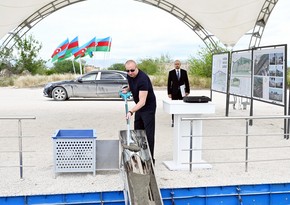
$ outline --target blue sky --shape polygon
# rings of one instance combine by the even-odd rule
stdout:
[[[112,48],[110,54],[96,53],[92,63],[98,66],[98,61],[102,60],[123,62],[127,59],[157,58],[163,55],[169,55],[169,58],[185,60],[192,56],[196,56],[196,52],[200,47],[204,47],[202,40],[188,27],[175,17],[164,11],[155,7],[146,4],[131,0],[124,0],[120,1],[112,0],[89,0],[69,6],[54,13],[43,20],[30,30],[30,33],[44,45],[40,55],[42,59],[48,60],[56,47],[67,38],[71,40],[78,35],[80,46],[95,37],[100,38],[112,36]],[[288,26],[290,21],[290,0],[279,0],[270,17],[262,38],[261,45],[286,44],[290,43],[290,27]],[[244,37],[240,40],[233,50],[244,49],[248,48],[249,38]]]

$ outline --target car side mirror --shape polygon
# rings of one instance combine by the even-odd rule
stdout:
[[[82,78],[78,78],[77,81],[81,83],[83,82]]]

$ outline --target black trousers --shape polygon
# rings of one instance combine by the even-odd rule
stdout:
[[[153,163],[155,162],[154,155],[155,136],[155,111],[142,112],[138,111],[135,113],[134,130],[145,130],[150,151],[153,162]]]
[[[178,90],[178,93],[174,94],[171,95],[171,99],[174,100],[182,100],[183,98],[181,94],[181,92],[182,91]]]

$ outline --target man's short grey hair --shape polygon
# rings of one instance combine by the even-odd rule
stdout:
[[[138,64],[133,60],[129,59],[131,60],[127,60],[125,63],[125,65],[130,63],[134,63],[136,65]]]

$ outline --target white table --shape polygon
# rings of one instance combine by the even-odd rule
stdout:
[[[202,136],[202,120],[195,120],[192,124],[192,128],[190,121],[181,121],[182,118],[197,118],[204,114],[211,114],[215,113],[215,106],[212,102],[206,103],[186,103],[181,100],[163,100],[163,110],[167,113],[174,114],[174,125],[173,148],[173,161],[165,161],[163,162],[168,169],[173,170],[189,170],[189,164],[182,164],[185,163],[189,163],[190,157],[190,151],[181,151],[184,149],[190,149],[190,133],[194,136]],[[192,149],[200,149],[196,151],[192,151],[191,157],[193,163],[203,163],[201,164],[193,164],[191,168],[211,168],[211,165],[205,163],[202,159],[201,147],[202,149],[202,137],[192,137]]]

